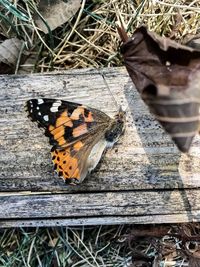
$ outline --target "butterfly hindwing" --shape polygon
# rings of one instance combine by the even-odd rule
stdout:
[[[87,174],[93,170],[96,166],[100,160],[103,153],[107,145],[107,141],[103,138],[104,132],[103,130],[101,133],[97,132],[92,135],[88,136],[87,139],[83,139],[82,141],[77,141],[77,142],[62,150],[58,150],[53,148],[51,153],[55,171],[64,179],[67,184],[77,184],[83,181]]]
[[[67,182],[67,180],[70,184],[72,180],[79,180],[80,178],[80,167],[78,161],[78,157],[77,159],[76,153],[72,154],[71,149],[71,147],[67,147],[66,149],[60,150],[55,149],[51,152],[53,164],[54,164],[54,169],[58,174],[60,176]],[[77,143],[81,142],[82,141],[78,141]]]
[[[72,183],[76,184],[83,180],[87,174],[87,160],[89,155],[92,148],[93,147],[91,141],[92,143],[93,136],[90,136],[88,140],[78,141],[73,144],[62,150],[60,150],[53,148],[51,152],[53,164],[54,164],[54,169],[58,174],[60,176],[64,179],[66,183]],[[94,136],[94,141],[96,142],[95,138]],[[89,141],[90,143],[87,142]]]

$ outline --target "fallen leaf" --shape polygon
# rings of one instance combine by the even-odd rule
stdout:
[[[47,0],[49,1],[44,0],[40,0],[38,8],[38,11],[50,28],[51,31],[55,29],[70,19],[78,10],[80,8],[81,2],[80,0],[70,0],[66,1],[58,0]],[[48,29],[46,25],[39,15],[35,14],[34,18],[38,27],[45,33],[48,33]]]
[[[191,39],[187,41],[186,45],[192,47],[192,48],[200,50],[200,34],[198,34],[196,35],[191,38],[189,38]]]
[[[185,224],[163,225],[140,225],[136,226],[132,229],[126,235],[129,246],[132,251],[132,263],[131,267],[140,267],[147,266],[158,267],[164,263],[168,266],[167,261],[171,264],[174,263],[173,265],[178,262],[183,262],[183,259],[187,259],[189,263],[188,266],[193,267],[200,266],[200,223],[187,223]],[[146,253],[141,252],[141,243],[143,248]],[[148,244],[148,250],[144,249]]]
[[[189,260],[188,267],[199,267],[200,265],[200,259],[189,257]]]
[[[195,242],[189,242],[192,243],[191,249],[189,244],[185,244],[184,249],[182,251],[188,258],[189,263],[188,264],[189,267],[199,267],[200,265],[200,254],[199,245],[196,241],[196,245]]]
[[[121,52],[124,58],[124,63],[131,78],[142,98],[156,118],[170,135],[177,146],[183,153],[189,150],[192,140],[199,130],[200,116],[199,117],[200,101],[200,51],[178,43],[168,38],[161,37],[154,33],[149,31],[144,27],[139,27],[134,33],[132,38],[128,38],[123,28],[118,28],[121,38],[124,43],[121,48]]]
[[[145,253],[138,251],[137,252],[136,250],[132,252],[132,263],[130,267],[151,267],[154,260],[154,257],[150,257],[145,254]]]
[[[0,44],[0,74],[9,74],[14,73],[15,68],[18,60],[21,49],[23,45],[23,41],[20,40],[16,38],[12,38],[4,41]]]
[[[147,225],[149,226],[144,226],[136,227],[130,231],[132,232],[128,235],[132,240],[132,238],[151,237],[161,237],[168,234],[169,230],[171,229],[170,226],[163,225],[159,225],[155,227],[156,226],[151,226]]]

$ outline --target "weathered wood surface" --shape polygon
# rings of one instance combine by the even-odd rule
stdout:
[[[0,76],[0,205],[0,227],[14,226],[57,225],[131,223],[155,223],[200,221],[200,159],[200,141],[199,136],[195,139],[189,155],[183,155],[176,148],[168,136],[151,116],[134,88],[124,68],[112,68],[102,70],[111,91],[109,91],[101,75],[102,71],[94,70],[75,70],[62,73],[41,74],[24,76]],[[102,110],[112,116],[117,110],[111,92],[118,103],[125,109],[127,108],[127,123],[126,132],[114,149],[108,151],[102,160],[98,168],[79,186],[66,186],[61,179],[57,178],[53,173],[50,155],[50,146],[47,139],[39,129],[27,118],[23,107],[26,100],[31,98],[44,97],[58,98],[83,103]]]

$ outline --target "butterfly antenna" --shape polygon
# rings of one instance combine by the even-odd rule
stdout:
[[[125,30],[124,24],[125,25],[124,21],[118,9],[116,11],[116,12],[118,20],[116,23],[117,30],[120,37],[123,42],[123,43],[127,41],[129,38]],[[119,111],[122,111],[122,109],[121,105],[119,105],[114,96],[108,84],[104,74],[102,69],[101,71],[100,69],[100,73],[108,90],[110,93],[115,104],[115,105]],[[129,102],[125,110],[124,110],[126,113],[126,109],[127,110],[130,103]],[[116,9],[116,8],[114,5],[115,9]]]
[[[101,75],[103,79],[104,83],[106,86],[112,97],[114,103],[117,109],[119,110],[119,106],[120,106],[116,100],[111,90],[110,89],[110,88],[107,82],[104,74],[102,70],[100,71],[101,73]]]
[[[125,27],[125,23],[122,17],[122,16],[117,15],[118,21],[117,19],[116,24],[117,30],[121,40],[124,44],[126,42],[131,38],[127,35],[127,31],[124,29],[127,29],[126,25]],[[124,110],[124,112],[126,112],[130,105],[134,100],[133,96],[129,102],[129,96],[127,102],[127,106]]]

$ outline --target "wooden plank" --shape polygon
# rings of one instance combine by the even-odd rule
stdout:
[[[131,191],[113,192],[70,194],[60,194],[26,195],[22,196],[18,195],[8,195],[1,196],[0,215],[0,221],[3,220],[8,219],[8,225],[12,220],[16,220],[19,218],[23,221],[29,222],[30,226],[34,220],[38,221],[42,221],[42,218],[53,220],[56,224],[69,223],[67,224],[73,223],[77,220],[77,224],[81,224],[82,221],[86,224],[97,224],[104,221],[108,223],[109,222],[126,222],[138,223],[163,222],[163,218],[168,219],[168,222],[178,222],[199,220],[200,218],[200,190],[196,189],[186,190],[168,190]]]
[[[111,115],[117,110],[110,92],[103,81],[101,74],[95,70],[87,70],[69,71],[64,73],[21,76],[0,76],[0,99],[1,103],[0,110],[0,125],[1,129],[0,144],[0,191],[16,191],[20,190],[43,191],[58,191],[62,190],[68,192],[84,191],[113,190],[164,188],[188,188],[199,187],[200,183],[199,175],[200,171],[199,156],[199,137],[195,141],[189,157],[180,153],[159,125],[154,121],[132,85],[124,68],[104,70],[104,72],[110,89],[117,102],[125,109],[129,105],[127,112],[127,125],[125,134],[116,147],[118,151],[114,150],[108,152],[104,158],[98,170],[79,187],[66,187],[61,180],[53,175],[52,166],[50,158],[50,147],[47,139],[42,133],[26,116],[23,107],[26,100],[35,97],[50,97],[77,101],[101,109]]]
[[[73,224],[118,223],[140,222],[144,223],[159,222],[171,222],[199,220],[199,206],[200,166],[199,162],[200,152],[200,140],[198,136],[195,140],[189,155],[183,155],[176,148],[168,136],[151,116],[133,86],[124,68],[109,68],[103,70],[109,89],[102,78],[102,71],[88,69],[68,71],[60,73],[51,73],[20,76],[0,76],[0,175],[0,226],[39,225]],[[59,179],[53,173],[50,157],[50,146],[47,139],[43,134],[26,116],[23,107],[26,100],[39,97],[49,97],[79,102],[102,110],[112,116],[117,110],[113,98],[125,109],[127,108],[127,125],[125,134],[113,150],[109,150],[94,173],[78,186],[67,186]]]

